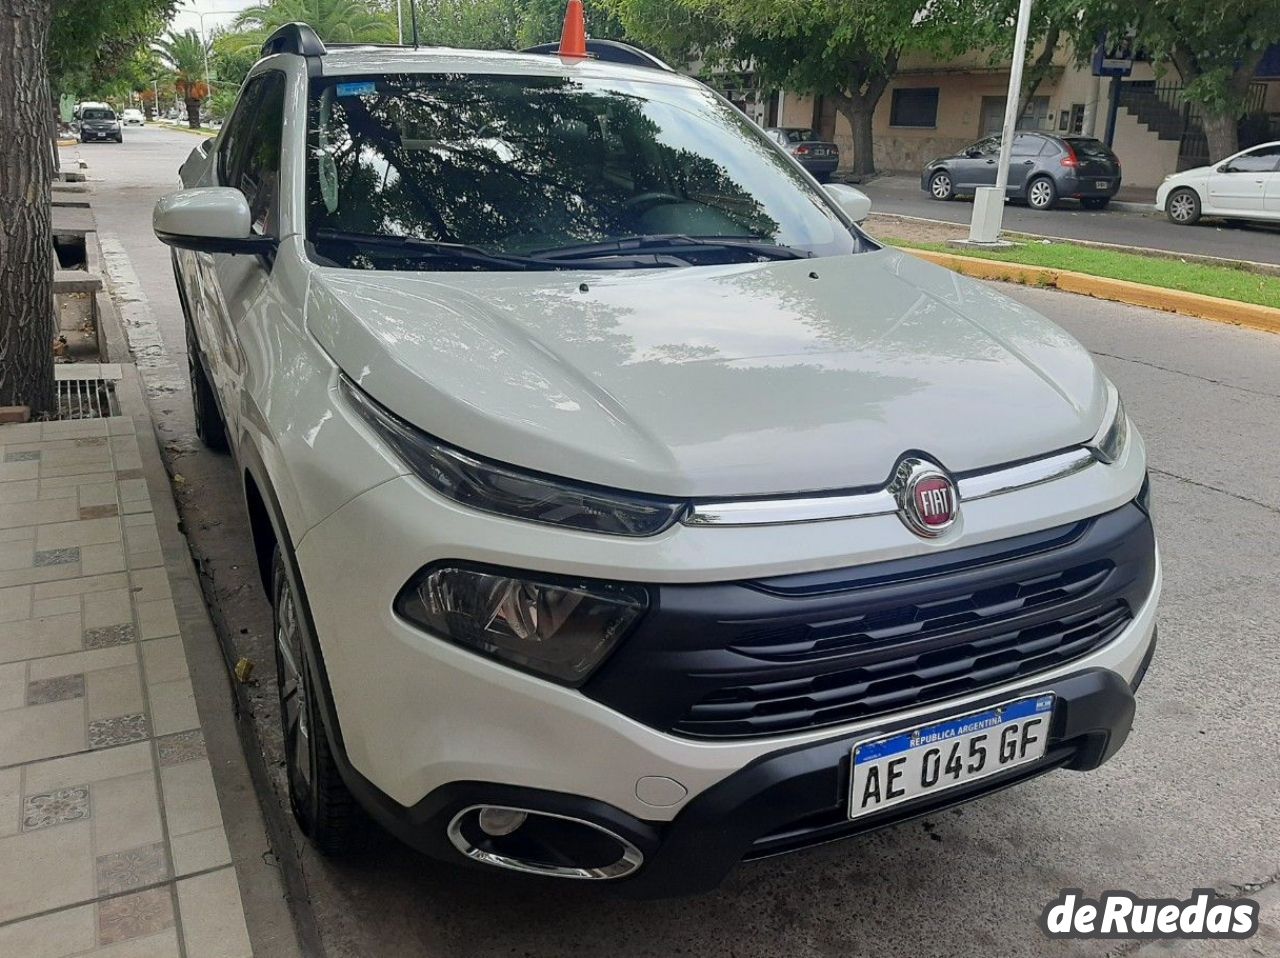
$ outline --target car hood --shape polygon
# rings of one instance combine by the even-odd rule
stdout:
[[[1104,381],[1086,351],[1066,332],[1024,307],[975,282],[900,252],[884,250],[851,256],[726,267],[601,272],[427,273],[317,269],[309,287],[307,317],[311,332],[342,369],[376,400],[429,433],[472,452],[530,469],[628,490],[688,497],[777,494],[882,485],[905,451],[922,451],[957,473],[1029,458],[1089,440],[1100,425],[1106,403]]]

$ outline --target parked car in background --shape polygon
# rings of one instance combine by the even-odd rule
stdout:
[[[1007,192],[1008,198],[1025,201],[1033,210],[1050,210],[1064,197],[1078,199],[1087,210],[1104,209],[1121,185],[1121,165],[1115,154],[1101,141],[1087,137],[1065,136],[1025,131],[1016,133],[1012,147]],[[937,200],[948,200],[958,195],[971,195],[980,187],[995,186],[1002,136],[994,135],[985,138],[955,154],[933,160],[924,167],[920,187]]]
[[[1157,190],[1155,207],[1166,214],[1169,220],[1178,225],[1193,225],[1204,215],[1245,220],[1280,221],[1280,140],[1248,148],[1218,163],[1169,175]]]
[[[79,135],[80,143],[86,143],[96,141],[113,141],[119,143],[123,143],[122,125],[114,110],[108,107],[85,107],[81,113]]]
[[[764,131],[776,143],[785,149],[809,172],[820,182],[828,180],[838,167],[840,159],[839,148],[835,143],[816,138],[812,130],[799,128],[768,128]]]
[[[121,116],[125,125],[130,126],[145,126],[146,120],[145,116],[142,111],[133,108],[124,110]]]

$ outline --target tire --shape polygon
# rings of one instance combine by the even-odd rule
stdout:
[[[363,823],[363,814],[341,778],[321,716],[311,656],[306,615],[293,591],[278,545],[273,553],[272,576],[273,627],[278,691],[290,804],[299,827],[317,849],[325,855],[339,855],[351,849]]]
[[[954,184],[948,172],[944,170],[939,170],[932,175],[929,181],[929,191],[932,198],[941,201],[951,200],[954,196]]]
[[[1026,201],[1030,208],[1039,211],[1045,211],[1053,209],[1058,199],[1056,186],[1051,178],[1046,176],[1040,176],[1031,180],[1026,186]]]
[[[1087,210],[1103,210],[1107,208],[1111,199],[1104,197],[1095,197],[1093,198],[1085,198],[1081,200],[1082,207]]]
[[[186,323],[187,349],[191,396],[196,434],[206,447],[214,451],[223,452],[228,449],[225,423],[219,409],[213,388],[199,359],[200,348],[189,319]]]
[[[1176,225],[1193,225],[1198,222],[1201,216],[1201,201],[1195,190],[1188,187],[1182,187],[1172,191],[1166,201],[1165,209],[1167,218]]]

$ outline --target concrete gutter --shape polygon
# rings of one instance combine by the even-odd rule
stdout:
[[[1048,287],[1130,305],[1183,314],[1213,321],[1238,325],[1280,334],[1280,309],[1176,290],[1051,268],[1026,265],[903,247],[903,251],[974,278],[1005,281],[1028,285]]]

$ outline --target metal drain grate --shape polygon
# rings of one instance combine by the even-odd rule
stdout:
[[[115,393],[113,381],[97,378],[60,378],[57,383],[58,403],[57,420],[79,420],[104,418],[120,415]]]

